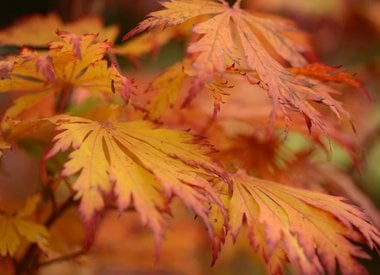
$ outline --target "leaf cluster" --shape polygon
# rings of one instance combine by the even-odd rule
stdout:
[[[331,175],[340,173],[330,167],[328,171],[312,157],[317,150],[329,152],[331,143],[341,145],[357,162],[355,138],[350,132],[351,116],[338,98],[341,83],[366,93],[360,82],[348,73],[318,62],[310,62],[313,51],[307,35],[289,20],[242,9],[238,0],[232,7],[226,1],[196,0],[171,0],[162,3],[162,9],[153,13],[123,37],[127,41],[120,45],[113,44],[117,35],[117,27],[104,27],[98,19],[90,18],[67,24],[54,15],[33,17],[0,32],[0,42],[5,45],[21,46],[19,54],[6,56],[0,60],[0,91],[14,99],[2,116],[1,127],[0,152],[20,147],[23,142],[38,141],[41,181],[40,194],[30,194],[15,206],[9,207],[7,200],[16,201],[15,195],[6,188],[0,190],[0,254],[12,257],[18,271],[27,272],[45,265],[41,251],[46,255],[61,255],[66,253],[53,245],[61,236],[53,236],[51,226],[71,207],[78,209],[85,231],[84,250],[73,254],[81,255],[91,247],[97,227],[105,213],[116,210],[121,214],[130,210],[136,211],[142,223],[150,228],[154,236],[158,256],[172,213],[173,201],[177,199],[202,221],[211,240],[214,264],[228,235],[236,241],[243,226],[247,228],[249,245],[263,258],[269,274],[282,274],[286,263],[290,263],[296,272],[303,274],[335,274],[338,268],[344,274],[362,274],[366,272],[356,259],[368,257],[361,245],[376,249],[380,242],[380,235],[373,223],[377,216],[367,208],[367,214],[341,196],[332,196],[325,182],[331,182]],[[165,69],[152,80],[140,73],[136,80],[126,76],[118,62],[118,58],[126,58],[134,62],[145,54],[156,51],[174,37],[186,40],[186,55],[183,59]],[[308,143],[307,149],[297,151],[287,147],[286,136],[296,134]],[[348,197],[362,207],[363,201]],[[55,34],[52,25],[59,29]]]

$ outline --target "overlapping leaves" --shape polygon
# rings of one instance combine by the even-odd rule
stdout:
[[[158,128],[147,121],[125,121],[125,117],[118,113],[117,118],[104,122],[64,115],[47,119],[57,124],[54,144],[47,157],[53,157],[60,151],[71,151],[61,174],[73,183],[73,188],[80,200],[80,211],[85,221],[89,222],[108,205],[115,205],[121,211],[134,207],[140,215],[142,222],[152,229],[157,245],[162,241],[170,200],[176,196],[190,209],[203,220],[214,242],[213,251],[215,260],[228,229],[235,239],[245,219],[251,245],[264,256],[270,273],[281,273],[285,262],[289,261],[306,274],[335,273],[338,265],[343,274],[365,273],[354,258],[367,258],[366,254],[358,247],[359,242],[375,249],[380,242],[379,233],[367,220],[363,213],[340,198],[301,190],[251,177],[241,171],[234,176],[233,194],[224,189],[223,200],[212,182],[230,182],[227,173],[207,156],[210,146],[186,132]],[[180,33],[189,31],[189,22],[195,26],[191,29],[194,35],[185,60],[170,67],[151,84],[149,90],[160,91],[147,106],[151,119],[156,120],[175,102],[187,77],[193,78],[190,98],[204,87],[210,87],[217,101],[221,101],[222,90],[229,86],[227,82],[215,83],[229,74],[233,74],[261,87],[268,92],[273,104],[272,118],[280,118],[287,122],[291,117],[287,115],[289,109],[303,114],[309,127],[314,123],[328,134],[330,126],[322,119],[313,103],[325,104],[338,116],[348,114],[331,95],[337,92],[322,82],[327,81],[342,82],[362,90],[360,83],[346,73],[336,73],[334,68],[319,64],[309,64],[302,53],[310,51],[305,35],[291,22],[269,16],[249,13],[240,8],[240,0],[231,8],[225,1],[189,0],[171,0],[163,3],[165,9],[153,13],[126,36],[128,38],[146,29],[154,28],[153,32],[137,38],[128,45],[116,48],[113,52],[135,58],[155,49]],[[98,42],[96,34],[78,35],[58,31],[59,40],[50,43],[47,53],[23,49],[18,56],[10,57],[0,61],[0,92],[15,91],[24,93],[7,112],[5,116],[14,117],[49,97],[56,97],[58,102],[79,87],[90,92],[111,92],[119,94],[127,103],[130,93],[130,81],[103,58],[111,46],[109,42]],[[44,245],[47,237],[46,228],[26,219],[35,209],[37,202],[33,198],[23,210],[17,211],[14,215],[0,214],[0,255],[14,254],[22,238]],[[238,146],[232,143],[226,158],[231,154],[259,151],[251,139],[237,139]],[[265,158],[245,159],[247,169],[271,164]],[[11,34],[8,40],[0,35],[0,42],[20,44]],[[273,136],[273,143],[268,141],[274,159],[278,140]],[[26,34],[22,26],[7,30],[20,35]],[[241,105],[232,109],[243,122]],[[226,225],[226,210],[224,205],[228,205],[230,224]],[[28,124],[35,121],[24,121],[26,128],[20,127],[22,133],[28,130]],[[0,139],[0,149],[8,148],[8,144]],[[53,16],[51,20],[69,28]],[[36,18],[33,24],[40,26],[44,24]],[[235,169],[239,162],[232,161],[231,169]],[[161,32],[158,27],[174,27]],[[74,25],[73,29],[81,29],[83,25]],[[224,130],[213,135],[226,135]],[[114,195],[116,203],[110,202]],[[268,168],[262,175],[269,174]]]
[[[124,37],[128,38],[147,29],[172,26],[181,24],[193,18],[209,15],[209,18],[195,25],[192,30],[198,37],[187,49],[188,53],[195,56],[192,63],[195,73],[192,90],[199,90],[218,76],[223,76],[231,66],[246,77],[249,82],[260,85],[268,94],[272,101],[272,120],[280,115],[286,114],[290,110],[298,112],[304,116],[310,129],[313,123],[323,130],[325,125],[320,114],[312,102],[328,106],[338,117],[344,116],[350,118],[349,114],[343,108],[331,95],[338,92],[319,80],[306,76],[299,76],[288,69],[287,65],[298,67],[304,66],[308,63],[302,54],[311,50],[304,33],[298,30],[294,24],[286,20],[265,15],[248,13],[240,8],[240,0],[232,8],[224,1],[213,1],[199,0],[195,1],[181,0],[172,0],[162,3],[164,9],[153,13]]]
[[[8,58],[0,61],[0,70],[2,76],[0,82],[0,92],[7,92],[14,91],[31,93],[18,98],[15,103],[8,111],[5,117],[9,116],[13,117],[25,110],[34,106],[38,103],[50,96],[54,95],[58,98],[65,95],[69,96],[71,92],[77,88],[83,88],[91,92],[101,92],[116,93],[128,100],[131,84],[129,80],[119,72],[114,65],[108,66],[107,61],[103,59],[107,51],[111,45],[107,42],[95,42],[97,35],[91,34],[81,36],[64,32],[58,32],[59,41],[55,41],[49,44],[49,51],[46,53],[40,53],[24,48],[18,56]]]
[[[56,14],[51,13],[44,16],[36,14],[22,18],[9,27],[0,31],[0,44],[22,47],[26,46],[31,47],[40,47],[42,48],[47,46],[47,42],[56,40],[55,30],[73,33],[79,35],[84,35],[92,33],[99,34],[95,41],[99,42],[108,41],[114,43],[119,33],[119,28],[115,25],[105,26],[103,20],[98,17],[82,17],[75,21],[66,23]],[[190,21],[189,24],[184,24],[180,26],[160,31],[150,32],[137,38],[121,44],[116,45],[110,50],[117,55],[126,57],[133,60],[142,56],[145,54],[157,51],[163,45],[173,38],[183,36],[189,32],[192,25]]]

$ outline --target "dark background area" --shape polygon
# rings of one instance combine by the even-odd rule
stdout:
[[[5,1],[1,4],[0,19],[0,27],[4,28],[4,27],[8,26],[14,22],[18,18],[29,14],[38,13],[46,14],[50,11],[58,11],[58,7],[61,1],[51,0],[37,0],[33,1],[25,0],[15,0],[13,1]]]
[[[17,0],[13,1],[6,1],[1,5],[0,16],[0,28],[4,28],[12,24],[20,18],[33,14],[46,14],[52,12],[56,13],[66,22],[75,20],[86,15],[102,16],[107,24],[111,24],[115,23],[120,25],[122,32],[128,30],[134,26],[147,15],[146,14],[158,8],[158,1],[154,0],[145,0],[141,1],[127,0],[37,0],[33,1],[27,0]]]

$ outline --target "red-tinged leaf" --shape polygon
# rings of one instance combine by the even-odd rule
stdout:
[[[81,48],[82,40],[81,36],[77,35],[71,35],[71,37],[69,41],[73,48],[73,50],[75,53],[76,57],[80,60],[82,59]],[[62,36],[63,33],[59,33],[57,34]]]
[[[37,63],[39,56],[37,52],[27,49],[23,49],[18,56],[10,56],[4,60],[0,60],[0,66],[3,76],[0,81],[0,92],[19,91],[30,91],[28,90],[39,91],[44,90],[48,81],[43,71],[38,69]]]
[[[50,43],[50,47],[48,52],[41,53],[27,49],[23,49],[18,56],[12,56],[0,61],[0,71],[2,76],[0,80],[0,92],[25,92],[30,93],[16,99],[15,103],[5,114],[10,117],[15,117],[24,111],[29,109],[45,99],[65,93],[70,93],[76,88],[80,88],[93,93],[115,93],[121,97],[127,102],[130,96],[132,84],[128,78],[122,75],[115,65],[108,66],[108,64],[104,57],[111,44],[107,42],[103,42],[99,43],[95,42],[97,35],[91,34],[80,36],[61,31],[57,31],[59,36],[58,40]]]
[[[211,210],[209,218],[212,227],[214,232],[215,232],[213,241],[212,252],[212,258],[211,267],[215,264],[219,254],[225,241],[227,234],[228,229],[228,225],[225,211],[217,205],[211,205]],[[225,195],[221,195],[221,199],[228,209],[229,197]],[[228,193],[227,188],[221,188],[227,193]]]
[[[366,194],[355,182],[348,174],[334,167],[326,165],[319,165],[314,170],[314,174],[318,174],[326,179],[326,187],[330,192],[340,194],[348,198],[363,209],[363,210],[377,227],[380,227],[380,212],[377,208],[375,204]]]
[[[339,102],[330,96],[338,91],[314,79],[306,77],[298,77],[286,68],[287,64],[297,67],[308,65],[302,54],[311,50],[309,45],[301,41],[305,34],[298,30],[293,22],[271,16],[245,12],[240,7],[240,0],[231,7],[224,1],[217,3],[213,1],[200,1],[172,0],[163,4],[165,9],[150,14],[149,18],[143,21],[126,36],[128,37],[146,29],[176,25],[180,24],[189,19],[202,15],[209,15],[204,21],[195,24],[192,30],[196,37],[195,42],[191,43],[187,50],[193,60],[192,65],[195,72],[191,97],[204,87],[201,83],[209,83],[229,72],[228,68],[234,67],[236,71],[245,73],[248,81],[255,85],[259,84],[268,94],[272,101],[271,123],[280,116],[285,115],[287,121],[291,121],[287,114],[289,110],[302,114],[306,119],[307,124],[310,130],[312,123],[324,130],[325,126],[323,119],[318,111],[311,102],[316,102],[327,106],[339,117],[343,116],[350,118]],[[256,75],[253,82],[252,74]]]
[[[133,29],[124,36],[122,40],[126,40],[146,30],[162,26],[167,27],[181,24],[193,18],[201,15],[214,14],[218,13],[223,12],[224,6],[210,1],[204,0],[171,0],[166,2],[162,2],[161,5],[167,9],[150,13],[148,18],[138,24],[138,26]]]
[[[48,82],[54,83],[57,80],[55,75],[53,66],[52,62],[52,58],[48,55],[44,56],[42,56],[37,58],[36,65],[37,72],[40,71],[41,71],[42,74],[46,76]]]
[[[123,122],[111,121],[103,123],[76,117],[62,116],[57,118],[57,128],[59,132],[54,138],[55,144],[48,157],[55,155],[59,151],[67,151],[70,147],[74,149],[64,167],[62,174],[67,177],[80,173],[73,186],[77,193],[77,198],[81,199],[80,210],[85,220],[90,221],[96,213],[104,208],[103,194],[115,193],[117,197],[117,206],[122,211],[133,205],[139,213],[143,223],[148,224],[154,233],[157,245],[161,242],[165,220],[161,212],[166,209],[166,200],[174,196],[179,197],[187,207],[191,209],[202,218],[212,238],[214,234],[212,226],[209,221],[210,209],[209,203],[217,204],[223,211],[224,207],[218,195],[206,178],[219,178],[228,181],[228,176],[221,168],[203,154],[207,152],[207,148],[194,143],[194,137],[185,132],[155,128],[147,122],[142,121],[130,122]]]
[[[69,62],[71,63],[74,60],[81,61],[76,64],[70,64],[69,68],[67,68],[61,73],[66,73],[66,77],[76,77],[86,68],[90,65],[104,58],[105,54],[112,44],[108,42],[102,42],[96,43],[97,34],[89,34],[82,36],[62,31],[57,31],[57,35],[61,38],[61,41],[54,41],[49,44],[49,52],[53,59],[54,66],[58,68],[62,67]]]
[[[338,263],[342,274],[366,274],[365,270],[354,258],[365,258],[369,257],[356,243],[364,243],[374,250],[380,243],[380,236],[378,230],[369,223],[365,215],[357,208],[344,202],[343,198],[298,189],[251,177],[241,171],[234,176],[234,188],[229,210],[231,234],[236,239],[245,219],[247,223],[250,241],[254,249],[264,252],[264,258],[271,257],[278,246],[283,247],[288,259],[294,266],[299,267],[303,274],[335,274]],[[262,226],[262,232],[257,233]]]
[[[196,24],[193,29],[193,32],[203,35],[198,41],[190,45],[188,49],[189,53],[200,53],[195,63],[204,69],[199,73],[211,73],[215,70],[221,72],[226,70],[226,59],[242,65],[246,56],[249,52],[241,53],[237,50],[241,47],[236,39],[236,31],[240,32],[239,28],[243,28],[245,33],[259,50],[267,53],[270,60],[272,58],[264,47],[256,34],[251,29],[256,28],[269,42],[280,55],[295,66],[305,65],[306,61],[299,52],[307,50],[306,46],[302,45],[286,36],[284,32],[298,32],[294,24],[289,21],[272,17],[267,18],[261,15],[253,15],[241,10],[237,2],[233,7],[229,7],[224,1],[220,4],[211,1],[197,0],[199,1],[177,0],[162,3],[166,9],[151,13],[149,18],[143,21],[127,35],[129,37],[140,31],[160,26],[164,27],[181,24],[185,21],[197,16],[211,14],[217,14],[206,21]],[[237,31],[229,25],[233,22],[237,26]]]
[[[337,70],[341,67],[336,67],[330,66],[320,63],[313,63],[302,67],[291,68],[291,72],[295,74],[303,75],[307,76],[324,81],[331,82],[340,83],[344,83],[349,85],[357,89],[370,98],[368,92],[358,80],[356,80],[354,76],[346,72]]]

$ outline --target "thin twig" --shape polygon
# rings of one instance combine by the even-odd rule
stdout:
[[[46,227],[50,227],[58,218],[60,218],[63,213],[72,206],[75,204],[74,195],[72,195],[56,210],[58,211],[53,212],[50,216],[46,221],[45,223],[44,223]]]

